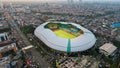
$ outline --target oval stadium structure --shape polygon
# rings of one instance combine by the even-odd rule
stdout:
[[[37,27],[34,32],[35,36],[37,37],[47,45],[47,46],[56,50],[67,52],[73,52],[84,51],[92,47],[92,45],[93,47],[96,41],[96,39],[93,33],[87,29],[77,24],[68,22],[52,21],[52,22],[50,21],[45,23],[44,23]]]

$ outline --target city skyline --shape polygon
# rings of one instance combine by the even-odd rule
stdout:
[[[68,1],[66,0],[8,0],[10,1],[6,0],[0,0],[2,2],[30,2],[30,1],[34,2],[32,1],[36,2],[40,1],[45,2],[52,1],[50,2],[61,1]],[[120,2],[120,0],[81,0],[84,2],[85,1],[98,2]],[[73,0],[76,1],[80,1],[78,0]]]
[[[120,15],[120,0],[66,0],[0,0],[0,68],[120,68]]]

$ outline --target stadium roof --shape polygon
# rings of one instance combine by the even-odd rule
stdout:
[[[51,22],[49,22],[44,23],[37,27],[34,34],[49,47],[54,49],[57,50],[68,52],[73,52],[82,51],[86,50],[90,48],[95,44],[96,40],[96,39],[93,33],[85,28],[79,25],[74,23],[62,22],[60,22],[56,21],[51,23],[54,25],[47,25],[50,24]],[[53,23],[58,23],[56,24]]]

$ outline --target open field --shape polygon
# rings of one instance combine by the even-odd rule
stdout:
[[[77,37],[65,31],[61,30],[55,30],[54,33],[58,36],[65,38],[72,39],[70,38],[74,38]]]

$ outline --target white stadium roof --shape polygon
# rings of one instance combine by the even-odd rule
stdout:
[[[75,38],[70,39],[61,37],[56,35],[54,32],[49,29],[44,28],[45,25],[51,22],[47,22],[42,24],[36,28],[34,33],[36,36],[37,37],[47,45],[47,46],[56,50],[68,52],[72,52],[83,51],[88,49],[92,47],[92,45],[93,47],[96,41],[96,39],[93,33],[87,29],[77,24],[73,23],[68,23],[80,29],[84,32],[82,35],[78,36]],[[59,22],[57,23],[68,24],[67,22],[66,22]]]

